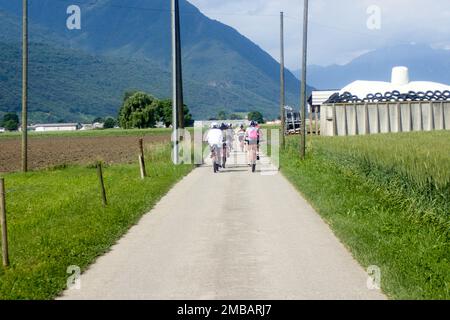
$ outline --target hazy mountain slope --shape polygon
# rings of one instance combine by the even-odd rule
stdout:
[[[390,81],[391,71],[392,67],[397,66],[407,66],[410,71],[410,79],[418,81],[423,80],[432,81],[450,84],[450,50],[437,50],[425,45],[401,45],[380,49],[363,55],[357,58],[348,64],[340,66],[334,65],[326,67],[314,66],[310,66],[308,73],[308,83],[316,88],[327,89],[339,89],[356,80],[371,80]]]
[[[216,114],[218,110],[226,108],[230,111],[246,111],[257,109],[274,118],[278,113],[279,88],[279,64],[268,54],[235,30],[221,23],[208,18],[186,1],[181,0],[181,9],[183,60],[183,70],[185,82],[185,99],[196,117],[206,117]],[[136,62],[145,58],[166,73],[170,73],[171,46],[170,37],[170,2],[165,0],[107,0],[95,1],[89,0],[79,1],[82,12],[82,29],[78,31],[69,31],[66,27],[66,8],[73,1],[57,0],[43,0],[30,3],[30,20],[63,38],[70,43],[70,47],[83,50],[95,55],[105,55],[109,57],[134,58]],[[298,105],[299,82],[289,71],[286,76],[287,100],[289,104]],[[11,13],[20,14],[21,6],[20,1],[0,0],[0,7]],[[162,76],[157,86],[164,87],[167,83]],[[156,86],[152,82],[147,87]],[[166,91],[170,90],[170,81]]]

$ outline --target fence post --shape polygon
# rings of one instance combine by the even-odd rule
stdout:
[[[140,139],[139,140],[139,146],[140,152],[139,159],[141,178],[143,179],[147,176],[146,171],[145,162],[144,151],[143,142],[143,138],[142,138]]]
[[[107,202],[106,193],[103,176],[102,164],[103,163],[99,162],[97,164],[97,172],[101,189],[101,193],[102,197],[103,206],[107,206]]]
[[[431,100],[430,102],[430,111],[429,126],[431,131],[435,130],[435,106],[433,102]]]
[[[336,104],[333,104],[332,110],[333,114],[333,136],[337,136],[338,134],[337,121],[337,117]]]
[[[424,127],[423,110],[423,103],[421,102],[419,102],[420,118],[420,131],[424,131]]]
[[[357,106],[359,105],[355,104],[354,105],[354,115],[353,122],[355,135],[359,135],[359,130],[358,126],[359,128],[358,115],[358,110]]]
[[[399,101],[397,104],[397,132],[403,132],[402,124],[402,120],[401,105]]]
[[[388,133],[390,133],[392,132],[391,119],[391,105],[388,101],[386,105],[387,119],[387,129]]]
[[[369,119],[369,114],[368,103],[366,102],[364,106],[364,110],[365,128],[365,134],[368,135],[370,134]]]
[[[319,108],[321,107],[316,107],[315,110],[315,134],[317,135],[321,134],[319,132],[319,118],[318,114],[319,112],[318,108]]]
[[[5,189],[4,178],[0,178],[0,220],[2,235],[2,258],[4,268],[9,266],[8,238],[7,235],[7,229],[6,210]]]
[[[377,119],[377,132],[376,132],[377,134],[381,133],[381,125],[380,112],[380,108],[379,103],[376,103]]]
[[[345,136],[348,136],[349,135],[348,124],[348,119],[347,106],[349,105],[345,104],[344,105],[344,122]]]

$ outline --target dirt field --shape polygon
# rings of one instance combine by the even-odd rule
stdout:
[[[101,160],[107,163],[125,163],[137,161],[137,156],[139,152],[138,145],[139,137],[133,136],[125,136],[121,137],[65,137],[29,138],[29,169],[33,170],[68,164],[90,164],[97,160]],[[8,139],[0,140],[0,172],[11,172],[20,170],[21,166],[21,142],[20,138]],[[170,136],[161,135],[144,137],[144,145],[159,143],[170,142]]]

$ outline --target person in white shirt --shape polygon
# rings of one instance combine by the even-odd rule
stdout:
[[[219,168],[221,165],[221,157],[223,145],[223,141],[224,139],[222,131],[217,123],[212,123],[211,128],[207,133],[205,140],[207,141],[210,147],[211,151],[211,155],[215,154],[215,163]]]

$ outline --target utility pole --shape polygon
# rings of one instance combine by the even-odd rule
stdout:
[[[179,130],[184,128],[183,96],[182,79],[181,54],[180,28],[179,5],[179,0],[171,0],[172,10],[172,51],[173,73],[173,140],[174,146],[173,155],[173,160],[175,164],[179,164],[179,150],[180,134]]]
[[[307,99],[306,94],[307,56],[307,46],[308,24],[308,0],[304,0],[304,7],[303,30],[303,40],[302,67],[301,100],[300,107],[301,105],[301,130],[300,155],[302,159],[305,159],[306,153],[306,107]]]
[[[284,14],[282,11],[280,14],[280,105],[281,127],[281,149],[285,149],[285,131],[286,126],[285,121],[285,75],[284,52]]]
[[[23,172],[28,172],[28,134],[27,130],[28,118],[27,114],[28,94],[28,0],[23,0],[23,20],[22,24],[23,28],[22,51],[22,168]]]

